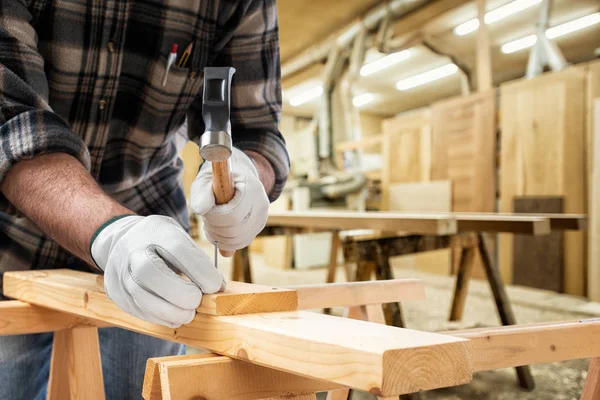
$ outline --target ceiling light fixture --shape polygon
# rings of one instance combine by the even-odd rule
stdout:
[[[353,98],[353,105],[356,107],[360,107],[372,102],[375,98],[375,95],[372,93],[365,93],[358,95]]]
[[[539,4],[543,0],[517,0],[486,13],[484,20],[487,25],[492,24],[533,6]],[[479,26],[479,21],[477,17],[459,25],[454,28],[454,33],[459,36],[463,36],[478,30]]]
[[[368,76],[378,72],[391,66],[399,63],[411,57],[411,52],[410,49],[390,54],[378,59],[363,66],[360,71],[360,76]]]
[[[432,70],[401,80],[396,83],[396,88],[401,91],[406,91],[425,84],[450,76],[454,74],[458,71],[458,67],[454,64],[448,64],[441,67],[436,68]]]
[[[600,22],[600,12],[591,14],[563,24],[550,28],[546,32],[546,36],[550,39],[554,39],[569,34],[596,24]],[[505,54],[510,54],[533,46],[537,41],[537,36],[534,34],[506,43],[501,46],[501,51]]]
[[[319,97],[323,94],[323,86],[318,85],[290,98],[289,102],[291,106],[296,107],[309,102]]]

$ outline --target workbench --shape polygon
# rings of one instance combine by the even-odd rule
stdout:
[[[0,335],[16,335],[54,331],[48,394],[49,400],[104,400],[103,380],[97,328],[114,326],[213,351],[209,354],[163,357],[148,360],[144,382],[143,398],[147,400],[189,400],[201,398],[207,400],[284,400],[316,400],[315,392],[329,391],[329,400],[347,399],[349,388],[374,394],[381,400],[397,399],[398,395],[469,383],[474,372],[502,368],[583,358],[593,358],[581,399],[594,400],[600,392],[600,320],[596,319],[432,333],[385,325],[381,303],[418,300],[425,297],[424,285],[420,280],[411,279],[325,284],[275,288],[231,281],[225,292],[204,296],[193,321],[175,330],[140,320],[120,310],[105,294],[102,276],[71,270],[6,272],[4,276],[4,295],[18,300],[0,302]],[[300,310],[338,306],[347,308],[346,318],[334,317]]]
[[[450,320],[455,321],[462,319],[471,274],[476,257],[480,257],[487,279],[490,285],[501,322],[504,326],[517,324],[505,287],[491,253],[486,233],[509,233],[533,235],[545,235],[553,231],[586,229],[587,219],[585,215],[551,214],[538,214],[534,215],[482,213],[407,213],[369,212],[364,213],[348,212],[285,212],[270,214],[267,225],[260,236],[289,235],[320,232],[333,232],[332,248],[326,282],[334,282],[338,259],[337,252],[342,247],[347,281],[368,281],[374,273],[377,280],[394,279],[389,259],[393,257],[450,248],[459,253],[460,258],[450,316]],[[235,256],[231,279],[252,282],[249,249],[243,249]],[[390,303],[385,306],[386,323],[398,327],[406,327],[400,303]],[[528,366],[521,366],[516,368],[520,385],[530,391],[536,386]],[[356,263],[355,274],[348,267],[348,263]],[[358,234],[346,231],[358,229]]]

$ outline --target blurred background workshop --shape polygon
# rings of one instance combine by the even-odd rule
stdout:
[[[291,174],[283,195],[272,205],[267,229],[248,248],[220,261],[223,273],[230,279],[269,285],[279,285],[411,277],[424,280],[428,299],[386,307],[388,323],[429,331],[560,320],[586,319],[600,317],[600,208],[600,0],[346,0],[340,1],[278,0],[284,113],[280,124],[291,158]],[[424,399],[577,399],[584,383],[589,359],[530,366],[520,370],[506,369],[476,373],[472,384],[419,394]],[[422,215],[456,212],[461,240],[425,244],[416,236],[386,231],[385,224],[374,223],[375,230],[356,229],[350,218],[371,211],[407,212]],[[517,219],[480,221],[468,215],[472,213],[561,214],[564,218],[550,219],[550,227],[532,219],[527,227]],[[190,142],[181,155],[185,165],[184,182],[188,192],[201,162],[197,145]],[[193,235],[206,249],[210,249],[198,221],[193,226]],[[477,251],[460,241],[468,238],[480,243]],[[349,218],[345,221],[332,216],[343,211]],[[369,398],[367,394],[355,393],[353,399]]]

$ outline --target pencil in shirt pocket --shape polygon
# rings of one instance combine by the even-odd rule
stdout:
[[[177,65],[178,67],[182,68],[186,68],[190,57],[193,45],[193,42],[190,42],[183,53]]]

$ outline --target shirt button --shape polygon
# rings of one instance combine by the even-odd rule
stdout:
[[[107,43],[107,47],[110,53],[114,53],[115,51],[115,46],[114,42],[110,41]]]
[[[99,103],[99,109],[102,110],[105,108],[106,102],[105,100],[100,100]]]

